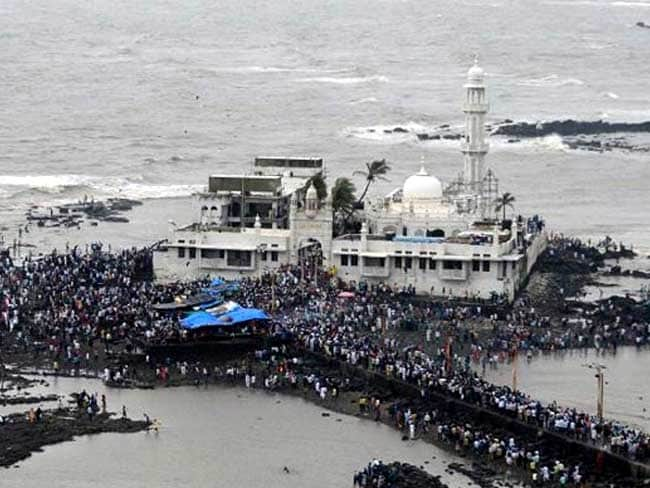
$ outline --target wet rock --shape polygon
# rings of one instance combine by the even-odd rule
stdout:
[[[439,476],[432,475],[423,470],[423,466],[419,467],[405,463],[394,462],[389,464],[385,464],[375,467],[371,475],[371,479],[375,480],[381,475],[384,480],[385,486],[391,486],[395,488],[449,488],[446,484],[441,481]],[[377,486],[373,483],[368,483],[367,486]]]
[[[581,121],[570,119],[553,121],[532,123],[526,122],[521,122],[501,125],[493,131],[494,135],[516,136],[520,138],[541,137],[555,134],[563,136],[576,136],[582,134],[605,134],[610,133],[625,132],[629,133],[634,132],[650,132],[650,121],[636,123],[596,121]]]
[[[14,414],[6,417],[4,423],[0,425],[0,466],[8,467],[27,458],[34,452],[41,451],[43,446],[49,445],[71,440],[76,436],[106,432],[129,433],[146,430],[149,426],[147,422],[127,419],[113,419],[107,414],[100,414],[89,420],[87,416],[72,409],[58,409],[44,412],[41,421],[32,423],[27,420],[25,414]]]
[[[34,404],[48,402],[53,402],[58,400],[58,396],[54,394],[43,396],[18,396],[0,397],[0,405],[4,406],[9,405],[30,404]]]

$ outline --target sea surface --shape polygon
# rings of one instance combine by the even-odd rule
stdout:
[[[650,367],[650,351],[646,348],[620,347],[615,354],[611,352],[598,353],[594,350],[561,351],[556,353],[539,356],[529,361],[521,354],[517,360],[517,387],[536,398],[550,404],[554,401],[563,406],[575,408],[579,411],[595,413],[597,388],[594,369],[589,367],[597,364],[605,367],[604,412],[607,418],[618,420],[646,431],[650,431],[650,392],[646,374]],[[512,364],[486,370],[486,379],[497,384],[512,385]]]
[[[85,389],[90,393],[106,394],[109,411],[119,412],[124,404],[130,418],[142,418],[145,412],[162,423],[159,433],[111,434],[78,437],[75,441],[47,447],[19,464],[19,469],[3,469],[0,482],[1,487],[41,488],[45,486],[72,488],[128,488],[185,486],[200,488],[264,487],[273,488],[346,488],[352,486],[352,476],[374,458],[390,461],[397,460],[417,465],[442,478],[452,488],[477,486],[461,473],[450,475],[444,472],[449,463],[459,461],[452,454],[420,441],[401,441],[401,434],[385,425],[351,416],[332,413],[322,417],[324,410],[299,398],[276,395],[242,388],[204,387],[165,388],[154,390],[125,390],[105,389],[100,381],[60,378],[52,381],[47,391],[64,394]]]
[[[77,200],[87,194],[97,199],[118,196],[146,199],[152,206],[146,222],[156,222],[134,230],[140,242],[152,242],[166,232],[168,219],[186,218],[187,198],[163,205],[159,200],[188,196],[205,186],[209,173],[249,172],[255,155],[323,156],[330,181],[379,157],[392,162],[391,182],[372,188],[376,196],[398,185],[422,164],[445,181],[453,180],[463,165],[457,141],[419,142],[413,134],[385,134],[382,129],[400,126],[424,132],[442,124],[462,125],[463,81],[476,54],[486,71],[492,120],[601,119],[632,122],[650,120],[650,30],[634,26],[639,20],[650,24],[650,1],[578,0],[454,0],[204,1],[80,1],[34,2],[0,1],[0,221],[6,241],[11,241],[27,207]],[[601,154],[567,149],[558,136],[512,144],[494,138],[488,160],[500,180],[500,188],[517,196],[516,212],[543,214],[552,229],[575,235],[601,237],[606,234],[650,252],[650,167],[648,153],[618,151]],[[64,232],[72,244],[94,238],[94,229]],[[119,243],[123,233],[115,227],[100,238]]]
[[[650,23],[650,1],[580,0],[347,0],[133,1],[115,0],[0,1],[0,236],[11,243],[30,205],[51,206],[84,198],[130,197],[145,202],[127,215],[131,223],[43,231],[32,227],[21,239],[44,250],[100,240],[114,247],[149,244],[165,237],[171,225],[190,221],[196,213],[190,195],[206,186],[209,173],[249,172],[255,155],[322,156],[331,182],[374,159],[385,158],[393,164],[389,182],[374,186],[370,194],[381,195],[423,166],[447,183],[462,170],[462,158],[456,141],[420,142],[411,134],[388,134],[383,131],[398,126],[424,132],[445,124],[461,126],[464,77],[476,54],[486,71],[491,109],[489,120],[539,121],[567,118],[636,122],[650,120],[650,30],[635,27],[636,22]],[[320,417],[320,409],[300,401],[243,391],[178,389],[140,392],[108,392],[111,409],[127,402],[136,415],[143,410],[164,420],[161,434],[100,435],[48,448],[0,476],[0,486],[43,486],[53,480],[69,479],[65,486],[177,486],[185,481],[190,486],[349,486],[353,471],[375,456],[420,464],[438,451],[428,445],[402,443],[394,431],[352,418]],[[543,215],[552,230],[589,238],[612,237],[640,249],[643,260],[650,251],[650,153],[616,151],[600,154],[568,149],[557,135],[513,144],[493,137],[488,162],[500,180],[500,189],[516,195],[516,212]],[[594,358],[577,356],[547,357],[520,366],[520,385],[537,397],[590,409],[596,384],[581,364]],[[647,428],[647,351],[624,350],[609,360],[606,412]],[[508,382],[508,367],[491,373],[495,380]],[[620,285],[637,291],[648,280],[626,281]],[[83,384],[60,382],[62,392]],[[292,475],[281,473],[283,465],[291,467]],[[434,461],[427,468],[441,473]]]

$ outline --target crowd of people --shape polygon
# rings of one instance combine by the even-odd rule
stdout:
[[[353,486],[361,488],[391,488],[394,486],[397,479],[398,472],[396,467],[387,465],[381,461],[374,458],[367,466],[353,476]]]
[[[144,279],[151,266],[151,251],[147,249],[130,249],[115,253],[104,252],[99,243],[86,250],[74,248],[65,253],[54,253],[15,263],[8,253],[0,254],[0,327],[7,343],[0,347],[11,347],[14,352],[40,353],[49,358],[53,369],[87,368],[97,363],[100,354],[110,351],[114,344],[120,344],[127,352],[133,349],[137,340],[178,333],[178,322],[174,317],[156,313],[150,305],[173,300],[175,296],[196,293],[206,282],[200,281],[180,284],[158,285],[149,279]]]
[[[515,349],[533,351],[580,347],[605,347],[625,343],[648,344],[650,327],[612,309],[556,323],[523,300],[512,308],[459,302],[435,302],[416,298],[410,289],[382,285],[342,284],[321,271],[316,279],[303,279],[299,268],[285,267],[259,278],[241,280],[239,300],[242,305],[266,309],[274,314],[273,332],[293,337],[302,349],[417,386],[424,399],[433,394],[441,394],[515,418],[532,425],[600,445],[637,460],[647,461],[650,455],[648,435],[636,429],[555,404],[544,404],[519,391],[489,383],[471,365],[497,356],[505,357]],[[132,249],[110,254],[97,245],[83,251],[77,248],[15,263],[8,254],[0,255],[0,348],[6,352],[31,354],[48,360],[53,370],[97,367],[100,357],[115,348],[131,352],[140,341],[162,340],[179,335],[178,317],[155,310],[151,305],[195,294],[208,284],[206,280],[185,283],[155,284],[147,275],[151,262],[150,249]],[[484,433],[481,438],[479,427],[462,428],[464,444],[467,431],[473,448],[492,450],[506,460],[518,460],[531,454],[522,443]],[[341,385],[331,384],[327,378],[304,378],[324,399]],[[289,364],[282,371],[260,380],[268,389],[283,379],[299,382]],[[118,370],[107,369],[107,379],[124,378],[132,374],[125,365]],[[169,366],[146,359],[159,378],[169,374]],[[206,382],[211,369],[188,370],[187,364],[184,371]],[[572,480],[577,476],[574,468],[558,470]],[[339,296],[342,290],[350,291],[344,299]],[[406,338],[414,335],[421,338],[415,342]]]

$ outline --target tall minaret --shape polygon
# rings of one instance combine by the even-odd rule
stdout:
[[[478,65],[478,59],[475,59],[474,65],[469,70],[467,76],[467,82],[464,86],[466,90],[466,96],[463,106],[463,111],[465,115],[465,136],[462,143],[462,151],[464,155],[464,165],[463,180],[465,193],[477,196],[480,201],[483,192],[482,185],[485,169],[485,159],[489,146],[485,139],[485,117],[488,111],[489,105],[486,98],[486,87],[484,83],[484,72]]]

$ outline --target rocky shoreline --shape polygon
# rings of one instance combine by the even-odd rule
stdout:
[[[62,408],[43,411],[40,420],[34,422],[24,413],[11,414],[3,418],[0,424],[0,466],[7,468],[29,457],[35,452],[40,452],[44,446],[50,445],[73,440],[77,436],[111,432],[116,433],[131,433],[143,431],[149,428],[149,424],[144,421],[136,421],[124,418],[113,418],[107,413],[99,413],[91,419],[74,408]]]
[[[650,152],[650,143],[637,144],[624,135],[639,134],[650,134],[650,121],[636,123],[630,122],[610,122],[601,120],[591,121],[584,121],[571,119],[535,122],[517,122],[508,119],[485,126],[492,136],[502,136],[507,144],[519,143],[526,139],[542,138],[554,135],[560,136],[567,149],[597,152],[607,152],[617,150],[622,150],[632,152]],[[459,141],[463,136],[448,124],[443,124],[432,132],[419,132],[399,126],[383,129],[383,134],[412,134],[420,141]],[[374,133],[377,129],[368,129],[368,133]],[[613,137],[608,137],[613,134],[626,134]]]
[[[393,462],[385,465],[381,461],[373,460],[365,468],[354,476],[354,486],[362,488],[376,488],[380,487],[397,488],[450,488],[441,481],[439,476],[435,476],[428,473],[422,469],[407,463]]]

